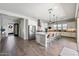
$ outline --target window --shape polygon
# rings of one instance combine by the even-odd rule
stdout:
[[[61,30],[61,26],[62,28],[61,24],[58,24],[58,30]]]
[[[54,29],[55,30],[66,30],[67,28],[67,24],[55,24],[53,25]]]
[[[63,24],[63,30],[66,30],[67,28],[67,24]]]
[[[57,30],[57,26],[58,25],[54,24],[54,30]]]

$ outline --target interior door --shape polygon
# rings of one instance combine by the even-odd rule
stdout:
[[[16,23],[14,25],[14,34],[15,36],[19,36],[19,25],[20,24]]]

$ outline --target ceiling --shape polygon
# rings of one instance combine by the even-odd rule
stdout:
[[[19,19],[18,17],[6,15],[4,14],[0,14],[1,18],[2,16],[2,19],[6,20],[4,19],[13,20],[15,21]]]
[[[62,20],[67,19],[74,18],[75,16],[76,4],[74,3],[0,3],[0,9],[8,11],[19,14],[26,16],[32,17],[38,19],[40,19],[48,21],[49,19],[49,14],[48,9],[52,8],[53,12],[53,15],[54,13],[57,17],[57,21],[58,20],[64,19]],[[53,22],[53,19],[52,20]]]

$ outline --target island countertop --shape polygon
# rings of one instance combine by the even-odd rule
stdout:
[[[39,34],[44,35],[48,33],[44,32],[36,32],[36,34]]]

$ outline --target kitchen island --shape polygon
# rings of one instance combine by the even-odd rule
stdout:
[[[61,31],[63,32],[56,31],[54,32],[36,32],[36,42],[45,47],[48,47],[49,44],[53,42],[51,41],[58,40],[62,37],[69,37],[76,38],[76,33],[74,32],[65,32]]]
[[[43,46],[47,48],[50,43],[52,43],[52,40],[53,42],[56,38],[57,40],[60,35],[60,32],[36,32],[36,42]]]
[[[36,32],[36,42],[43,46],[47,47],[47,33],[45,32]]]

